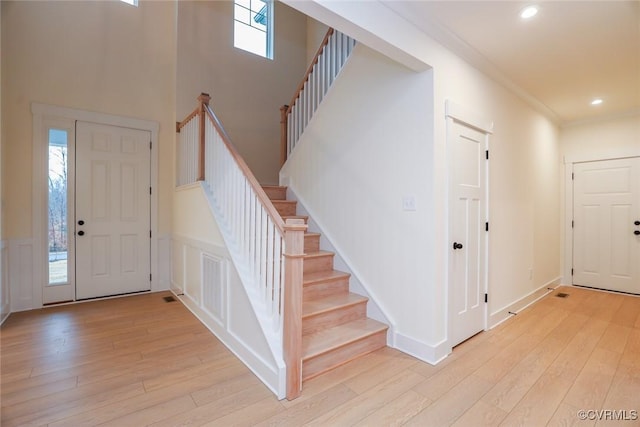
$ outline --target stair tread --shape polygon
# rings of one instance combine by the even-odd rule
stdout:
[[[283,218],[282,219],[286,221],[288,219],[302,219],[306,221],[307,221],[309,217],[306,215],[285,215],[281,217]]]
[[[321,330],[311,334],[303,336],[302,350],[303,356],[303,360],[307,360],[325,353],[349,343],[388,329],[387,325],[369,318],[364,318],[345,323],[331,328]]]
[[[368,298],[362,296],[354,293],[339,293],[303,302],[303,318],[308,316],[315,315],[330,311],[334,309],[356,304],[368,301]]]
[[[303,276],[303,284],[318,282],[335,279],[346,278],[350,277],[350,274],[342,271],[336,270],[327,270],[323,271],[309,273],[305,273]]]
[[[311,232],[305,232],[305,236],[321,236],[321,233]]]
[[[304,254],[304,257],[307,258],[319,257],[326,256],[330,256],[335,255],[334,252],[320,250],[320,251],[309,252]]]
[[[285,189],[289,188],[287,186],[271,185],[262,185],[262,188],[265,189]]]

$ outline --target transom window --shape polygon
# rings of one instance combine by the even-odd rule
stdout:
[[[272,49],[273,39],[272,33],[273,27],[273,4],[272,0],[234,0],[234,47],[256,54],[269,59],[273,59]]]

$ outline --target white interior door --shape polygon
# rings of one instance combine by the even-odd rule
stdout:
[[[78,121],[76,128],[76,200],[75,230],[76,256],[76,300],[150,290],[150,144],[150,132]]]
[[[613,160],[580,163],[574,164],[574,183],[573,284],[611,290],[640,294],[640,158],[629,158]]]
[[[450,120],[448,140],[451,155],[450,166],[450,210],[451,214],[449,260],[450,312],[450,322],[451,330],[449,338],[452,346],[465,340],[485,328],[486,306],[484,295],[486,291],[486,193],[486,164],[487,134],[458,122]]]

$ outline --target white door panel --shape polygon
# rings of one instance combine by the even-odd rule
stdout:
[[[485,226],[486,218],[486,160],[485,155],[487,135],[479,131],[451,120],[449,140],[451,157],[450,169],[451,191],[450,267],[449,268],[452,303],[450,342],[454,345],[485,329],[485,310],[484,295],[486,287],[486,260],[485,256],[486,236]]]
[[[76,299],[82,299],[150,290],[150,132],[83,122],[77,122],[76,219]]]
[[[574,164],[574,237],[573,284],[640,294],[640,235],[634,234],[640,227],[635,225],[635,221],[640,221],[640,158],[612,160]]]

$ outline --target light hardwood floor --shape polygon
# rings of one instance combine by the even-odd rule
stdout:
[[[578,410],[628,411],[616,414],[632,418],[640,409],[640,298],[575,288],[559,288],[570,295],[566,300],[550,295],[498,327],[468,340],[435,367],[387,347],[307,382],[301,398],[293,401],[280,401],[178,302],[163,302],[168,293],[135,296],[12,314],[1,328],[1,426],[35,425],[66,426],[102,425],[117,426],[237,425],[392,426],[570,425],[579,423]],[[584,421],[586,425],[640,426],[638,419],[623,421]],[[607,414],[591,412],[590,417]]]

